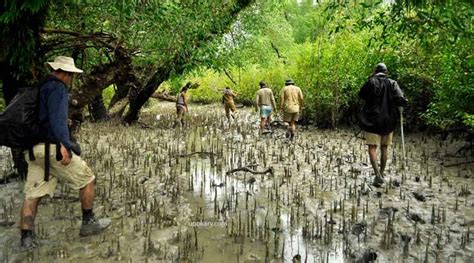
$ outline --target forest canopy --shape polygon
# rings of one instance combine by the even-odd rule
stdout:
[[[138,120],[140,111],[153,94],[158,91],[173,95],[187,82],[198,83],[199,87],[190,91],[191,100],[200,103],[218,102],[223,86],[229,86],[239,94],[238,101],[243,104],[252,105],[259,80],[265,80],[277,94],[287,78],[292,78],[305,94],[306,106],[304,115],[307,122],[329,127],[355,123],[360,106],[357,92],[378,62],[386,63],[393,79],[397,80],[410,101],[406,113],[410,127],[417,128],[435,127],[445,130],[462,127],[474,128],[473,83],[473,5],[471,1],[349,1],[338,3],[331,1],[294,0],[150,1],[74,1],[27,0],[21,1],[5,1],[0,7],[0,30],[2,34],[0,58],[1,75],[0,80],[4,101],[0,102],[1,108],[10,100],[18,87],[35,84],[47,71],[43,64],[58,55],[71,55],[85,72],[75,83],[72,93],[79,103],[73,110],[82,114],[87,107],[94,120],[116,117],[129,124]]]

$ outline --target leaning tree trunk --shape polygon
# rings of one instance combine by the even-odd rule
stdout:
[[[189,56],[185,55],[187,50],[183,49],[184,50],[176,50],[175,57],[171,56],[169,60],[161,65],[155,72],[151,79],[146,84],[142,89],[132,88],[129,93],[129,109],[125,116],[122,118],[122,122],[130,124],[138,120],[140,111],[143,106],[154,93],[161,83],[167,80],[171,74],[171,73],[179,75],[184,71],[186,64],[192,62]],[[215,17],[216,21],[221,21],[218,26],[213,27],[209,33],[204,35],[196,35],[195,39],[192,39],[190,42],[194,43],[192,50],[197,50],[204,46],[214,38],[223,34],[228,30],[237,17],[240,11],[241,11],[252,3],[252,0],[239,0],[228,10],[228,14],[224,12],[220,17]]]
[[[156,73],[149,79],[147,83],[143,89],[138,89],[135,87],[131,87],[129,94],[129,99],[130,103],[129,105],[129,109],[126,114],[121,120],[125,123],[130,124],[138,120],[140,111],[143,106],[154,93],[161,83],[167,80],[171,74],[170,67],[162,66],[156,70]]]
[[[107,110],[104,104],[103,97],[102,95],[98,95],[89,105],[89,111],[93,120],[97,122],[110,120],[110,118],[108,115]]]
[[[127,83],[129,75],[133,74],[133,67],[131,59],[123,48],[118,48],[115,52],[115,59],[109,63],[97,65],[83,80],[83,85],[77,89],[73,90],[72,98],[78,102],[74,105],[71,105],[70,112],[73,115],[82,112],[83,108],[93,102],[99,95],[101,98],[102,91],[110,85],[118,83]],[[106,116],[96,116],[100,119]],[[100,115],[101,113],[96,112]]]
[[[115,92],[109,104],[108,109],[110,109],[118,102],[124,98],[128,95],[130,89],[130,85],[126,85],[126,83],[117,83],[116,86],[117,87]]]

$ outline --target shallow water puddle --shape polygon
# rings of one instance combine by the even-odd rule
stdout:
[[[163,103],[142,116],[143,124],[127,127],[112,123],[85,124],[80,134],[85,159],[97,175],[96,214],[113,218],[112,228],[97,236],[79,239],[80,207],[76,192],[59,186],[55,198],[46,200],[40,205],[36,230],[44,245],[34,252],[23,252],[19,249],[18,216],[22,198],[22,183],[17,181],[0,186],[0,261],[124,261],[175,262],[188,261],[211,262],[293,262],[364,262],[376,258],[376,262],[472,262],[474,250],[472,239],[474,226],[473,165],[443,166],[472,158],[472,151],[461,155],[455,153],[465,142],[453,140],[444,141],[422,135],[411,135],[406,138],[408,162],[404,171],[397,135],[390,152],[385,185],[381,188],[371,187],[372,177],[364,141],[355,137],[352,130],[324,130],[303,127],[293,143],[284,138],[284,129],[275,129],[273,134],[257,135],[257,117],[246,110],[241,110],[235,122],[228,124],[222,111],[216,111],[216,105],[191,107],[193,114],[187,118],[188,124],[181,129],[173,129],[174,105]],[[7,150],[1,149],[0,154],[0,177],[12,170]],[[160,112],[160,117],[156,118],[154,112]]]

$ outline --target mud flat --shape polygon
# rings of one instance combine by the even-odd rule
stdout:
[[[42,262],[61,261],[155,261],[237,262],[370,262],[474,262],[473,231],[474,227],[473,164],[451,165],[472,160],[472,149],[457,152],[466,142],[416,134],[406,137],[407,162],[403,162],[399,138],[395,137],[390,153],[384,187],[371,186],[372,177],[364,141],[351,130],[323,130],[312,127],[303,127],[293,143],[284,139],[284,129],[275,128],[273,133],[258,135],[257,116],[249,110],[241,109],[236,120],[229,125],[219,105],[192,106],[185,128],[173,129],[174,104],[162,103],[143,113],[142,122],[129,128],[114,123],[84,124],[78,136],[84,151],[83,156],[97,174],[95,214],[113,218],[113,225],[101,235],[85,238],[79,237],[80,209],[78,194],[64,186],[58,187],[54,197],[45,199],[40,205],[36,228],[42,246],[34,251],[25,252],[20,250],[18,226],[22,184],[19,180],[0,185],[0,260],[10,262],[29,260]],[[0,176],[6,176],[11,168],[7,150],[0,149]]]

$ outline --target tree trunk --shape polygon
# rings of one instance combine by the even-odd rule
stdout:
[[[116,86],[117,88],[109,104],[108,109],[114,108],[113,107],[114,105],[122,99],[126,97],[127,96],[130,89],[130,85],[126,85],[125,83],[117,83]]]
[[[186,49],[181,50],[175,50],[177,51],[174,56],[170,54],[169,59],[159,66],[153,75],[142,89],[132,87],[129,93],[129,109],[125,116],[122,118],[122,122],[130,124],[138,120],[140,111],[143,106],[154,93],[163,81],[166,81],[172,73],[177,75],[182,74],[187,64],[193,62],[191,58],[186,55]],[[195,50],[201,48],[214,38],[220,36],[228,30],[237,17],[239,13],[253,2],[252,0],[240,0],[228,10],[228,13],[223,13],[221,17],[215,17],[216,21],[221,21],[221,23],[210,30],[209,34],[203,35],[199,35],[194,39],[192,49]]]
[[[77,104],[71,106],[70,113],[74,114],[81,111],[87,105],[93,102],[98,96],[102,97],[102,91],[109,86],[117,83],[125,85],[130,79],[134,80],[133,72],[134,72],[131,58],[128,55],[125,50],[119,47],[115,52],[115,59],[107,64],[98,64],[83,80],[83,85],[77,89],[73,89],[72,98],[76,100]],[[100,116],[101,118],[105,116]]]
[[[107,110],[104,104],[102,95],[98,95],[89,105],[89,111],[93,120],[96,122],[105,121],[109,120],[110,118],[108,115]]]
[[[125,123],[130,124],[138,120],[140,111],[143,106],[153,94],[156,90],[161,84],[163,82],[169,78],[170,74],[170,67],[162,66],[157,69],[155,74],[150,78],[144,88],[140,90],[135,87],[131,87],[129,94],[129,102],[130,100],[129,108],[126,114],[121,120]],[[178,72],[181,73],[182,69]]]

